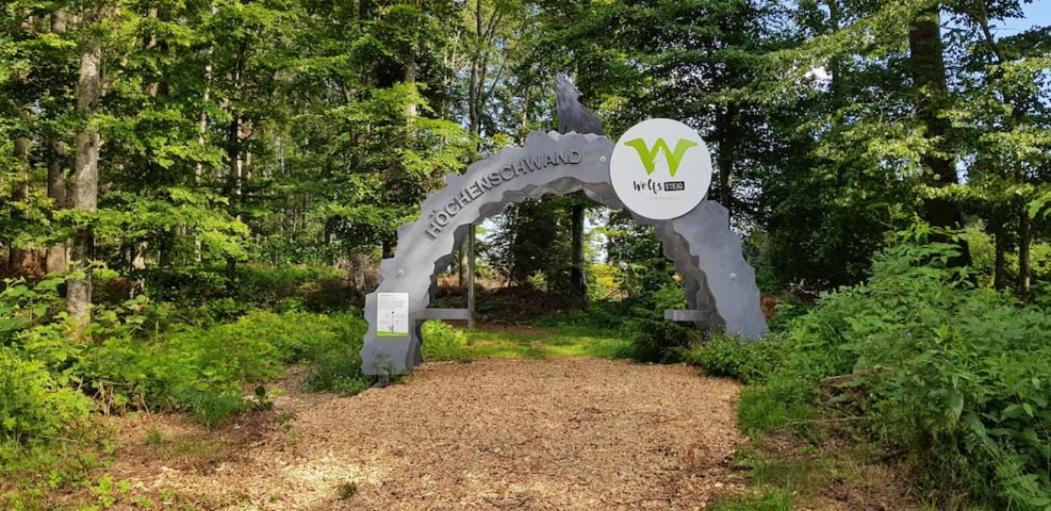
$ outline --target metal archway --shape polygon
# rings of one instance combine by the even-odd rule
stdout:
[[[419,220],[399,227],[396,255],[381,262],[378,289],[366,296],[365,313],[369,326],[361,353],[365,375],[390,375],[408,372],[422,361],[420,324],[427,319],[456,317],[447,310],[427,308],[436,289],[436,274],[450,263],[454,249],[461,244],[470,224],[501,213],[508,205],[551,194],[561,195],[582,191],[590,198],[610,208],[625,209],[610,183],[608,163],[614,145],[606,136],[534,132],[528,136],[524,147],[507,149],[471,165],[463,175],[446,175],[446,188],[429,196],[422,206]],[[675,269],[684,277],[689,311],[666,311],[666,319],[689,321],[749,339],[759,338],[767,332],[754,270],[743,258],[740,238],[729,229],[727,210],[717,203],[705,200],[684,216],[668,220],[654,220],[632,215],[636,223],[655,226],[666,257],[673,261]],[[377,332],[377,297],[379,293],[408,293],[409,335],[402,337],[381,337]]]

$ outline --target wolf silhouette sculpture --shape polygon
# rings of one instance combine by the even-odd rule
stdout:
[[[597,117],[580,103],[579,98],[581,94],[567,75],[559,73],[556,77],[556,103],[558,119],[558,131],[563,134],[573,132],[588,134],[606,135]]]

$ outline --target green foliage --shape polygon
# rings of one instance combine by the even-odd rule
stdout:
[[[59,277],[52,277],[32,285],[28,284],[24,279],[6,279],[4,289],[0,293],[0,346],[11,344],[19,332],[27,328],[47,322],[57,309],[63,305],[58,292],[58,287],[65,282],[65,278]]]
[[[360,292],[349,287],[342,273],[330,267],[318,265],[294,265],[264,266],[256,264],[238,265],[233,273],[220,266],[191,266],[145,271],[151,296],[156,300],[177,302],[183,308],[194,307],[185,317],[186,321],[198,324],[233,319],[252,309],[300,309],[315,312],[340,312],[364,304]]]
[[[331,318],[334,335],[316,339],[307,356],[311,362],[311,368],[307,382],[308,387],[314,390],[329,391],[352,395],[367,389],[370,384],[362,374],[361,369],[362,362],[360,353],[363,337],[367,328],[365,321],[358,315],[348,314]]]
[[[624,338],[623,333],[619,331],[585,326],[560,326],[528,332],[473,331],[468,333],[471,356],[502,358],[535,358],[539,359],[573,357],[631,358],[634,352],[630,340]]]
[[[83,423],[92,408],[90,400],[56,380],[41,362],[22,359],[15,351],[8,348],[0,348],[0,444],[5,445],[9,443],[24,444],[45,440],[53,440],[69,428]]]
[[[743,427],[750,430],[769,430],[805,421],[817,398],[839,413],[861,414],[865,431],[881,441],[908,449],[929,485],[966,487],[979,497],[1018,509],[1043,509],[1051,492],[1047,447],[1051,442],[1051,404],[1047,400],[1051,361],[1051,318],[1041,310],[1020,307],[995,292],[973,288],[961,272],[945,267],[955,248],[949,244],[906,242],[887,249],[875,261],[869,283],[827,294],[810,313],[797,319],[776,346],[784,350],[783,361],[767,376],[765,385],[745,391],[739,413]],[[822,380],[841,376],[831,388]],[[913,239],[926,239],[923,230],[913,232]],[[845,399],[856,408],[835,405]],[[821,397],[831,391],[833,398]]]
[[[216,417],[228,416],[248,407],[236,405],[244,400],[241,388],[245,383],[265,381],[281,375],[284,363],[302,360],[315,345],[334,336],[333,319],[323,316],[293,312],[282,314],[254,311],[234,322],[207,327],[187,327],[151,338],[143,338],[127,335],[114,335],[86,349],[72,369],[105,407],[118,409],[130,406],[194,410],[206,423],[215,425]]]
[[[485,254],[493,266],[512,283],[520,285],[531,285],[554,294],[570,288],[569,272],[572,264],[572,254],[570,248],[571,232],[568,214],[568,207],[573,199],[568,196],[536,201],[528,201],[509,207],[505,213],[496,219],[495,229],[489,238]]]
[[[826,412],[856,414],[870,435],[897,447],[1001,507],[1041,507],[1048,487],[1047,316],[1051,293],[1047,219],[1051,176],[1051,63],[1046,26],[1008,35],[996,25],[1021,16],[1023,1],[942,2],[946,30],[915,46],[910,29],[934,4],[925,0],[884,2],[664,1],[547,2],[438,0],[346,3],[287,0],[164,2],[14,0],[0,12],[0,247],[5,275],[29,275],[0,290],[0,343],[10,452],[66,432],[64,414],[81,415],[72,389],[91,395],[104,412],[148,408],[192,411],[210,426],[242,409],[267,407],[268,393],[245,398],[244,385],[279,377],[286,362],[310,364],[310,387],[352,393],[365,388],[359,353],[364,323],[354,314],[377,256],[393,251],[398,226],[421,215],[418,204],[479,153],[512,145],[532,130],[552,127],[552,74],[570,72],[612,137],[639,120],[654,116],[685,119],[708,139],[718,171],[710,196],[732,211],[731,225],[749,234],[748,254],[764,292],[812,297],[841,285],[868,283],[827,294],[813,311],[783,300],[768,342],[744,345],[721,339],[688,352],[697,335],[690,326],[663,321],[662,310],[683,307],[681,289],[650,227],[637,226],[626,212],[591,215],[609,256],[593,275],[592,299],[616,300],[550,320],[551,341],[517,331],[499,336],[428,325],[427,357],[625,355],[624,332],[639,360],[668,361],[684,355],[708,371],[762,384],[745,390],[740,423],[749,431],[776,428]],[[511,206],[484,250],[500,277],[561,293],[572,278],[569,210],[579,196]],[[940,201],[967,214],[974,265],[966,275],[946,269],[944,246],[902,245],[872,259],[890,233]],[[62,290],[67,277],[40,267],[44,249],[67,243],[76,227],[90,227],[95,296],[92,324],[72,343]],[[101,129],[100,176],[70,184],[98,193],[98,211],[74,210],[64,193],[78,134],[87,123]],[[101,97],[86,112],[78,106],[78,63],[93,41],[101,45]],[[517,294],[496,306],[480,301],[482,312],[524,309]],[[113,480],[98,481],[100,505],[113,498]],[[988,289],[1012,289],[1032,310]],[[922,48],[945,48],[922,61]],[[950,173],[934,181],[937,163]]]
[[[67,339],[63,312],[56,313],[49,305],[57,300],[57,286],[52,279],[33,286],[14,281],[0,296],[0,306],[12,311],[11,317],[18,318],[4,334],[10,347],[2,347],[4,370],[5,385],[10,387],[4,407],[5,432],[30,440],[54,435],[56,425],[69,420],[72,414],[90,402],[68,386],[74,382],[104,410],[115,411],[138,408],[188,410],[211,428],[230,415],[252,408],[266,407],[270,398],[261,386],[254,399],[245,397],[244,384],[267,381],[282,375],[285,364],[303,362],[318,366],[311,381],[313,387],[346,391],[363,386],[358,352],[366,324],[357,314],[325,315],[291,310],[279,313],[253,310],[232,321],[213,323],[238,312],[222,312],[198,325],[172,324],[167,306],[150,302],[143,294],[112,307],[97,305],[89,330],[93,343],[70,343]],[[286,277],[290,272],[276,272],[269,285],[300,279]],[[221,310],[237,302],[211,302]]]
[[[632,344],[632,358],[642,361],[653,362],[669,362],[681,358],[686,350],[697,338],[697,329],[691,325],[668,321],[663,318],[663,311],[669,309],[685,309],[684,292],[679,285],[671,284],[660,287],[651,296],[651,301],[632,306],[633,318],[630,325]]]
[[[203,389],[198,388],[182,388],[175,391],[174,395],[170,396],[176,400],[183,409],[193,413],[196,419],[209,428],[213,428],[226,419],[251,408],[241,391],[229,389],[221,390],[207,387]]]
[[[630,315],[627,310],[628,305],[622,302],[604,301],[590,301],[585,309],[570,309],[546,315],[535,322],[537,327],[576,327],[612,331],[626,330],[630,322]]]
[[[748,342],[734,337],[717,336],[706,345],[696,347],[688,351],[684,357],[687,362],[699,366],[707,375],[731,377],[747,384],[762,383],[768,375],[772,374],[781,363],[782,347],[776,341],[766,340]]]
[[[422,327],[423,340],[422,351],[425,360],[462,360],[466,359],[467,336],[461,331],[441,321],[426,321]]]
[[[794,386],[779,382],[771,385],[748,387],[743,390],[737,412],[739,427],[748,433],[766,432],[781,429],[793,424],[800,424],[817,414],[810,406],[813,389],[803,384]]]
[[[0,508],[15,510],[35,510],[54,509],[60,506],[54,490],[92,486],[91,474],[98,469],[105,467],[116,448],[112,438],[114,432],[98,423],[93,423],[89,426],[65,431],[60,440],[46,443],[35,442],[26,446],[9,442],[0,442]]]

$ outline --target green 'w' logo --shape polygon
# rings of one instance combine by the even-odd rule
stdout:
[[[700,144],[684,139],[680,139],[677,143],[674,150],[670,150],[666,142],[663,138],[658,138],[652,147],[648,147],[645,141],[641,137],[625,142],[626,145],[635,149],[638,153],[647,175],[652,174],[655,170],[655,162],[658,151],[662,151],[667,162],[670,175],[674,177],[676,174],[681,161],[687,150]]]

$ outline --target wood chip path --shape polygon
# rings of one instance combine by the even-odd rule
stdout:
[[[726,465],[742,439],[733,422],[739,387],[730,381],[700,377],[692,367],[648,365],[597,359],[496,360],[425,364],[406,382],[348,397],[295,391],[275,399],[275,411],[242,418],[211,433],[169,414],[119,419],[121,448],[110,474],[132,482],[131,494],[189,509],[270,510],[701,510],[714,496],[739,489],[741,482]],[[145,440],[150,429],[163,435],[163,442]]]

